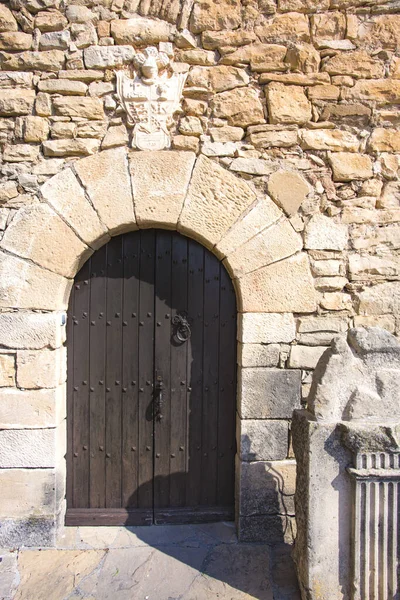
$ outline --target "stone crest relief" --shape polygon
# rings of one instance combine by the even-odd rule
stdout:
[[[175,112],[180,109],[180,102],[187,73],[174,74],[170,77],[166,69],[171,61],[166,53],[158,51],[156,47],[149,47],[136,55],[133,64],[137,72],[134,79],[127,76],[126,72],[122,70],[116,71],[117,87],[118,98],[127,116],[128,125],[133,126],[132,147],[141,150],[160,150],[171,146],[169,130]]]

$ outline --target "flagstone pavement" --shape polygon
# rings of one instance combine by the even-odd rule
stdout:
[[[300,600],[293,563],[290,555],[291,547],[283,544],[273,547],[261,544],[238,544],[233,522],[201,525],[139,527],[69,527],[58,541],[57,549],[24,548],[0,551],[0,600],[256,600]]]

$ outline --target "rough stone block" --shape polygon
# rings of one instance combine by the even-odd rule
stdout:
[[[31,263],[0,251],[0,307],[5,308],[20,308],[50,310],[62,310],[67,308],[72,281]]]
[[[297,173],[283,170],[278,170],[269,177],[268,184],[268,192],[277,204],[290,216],[296,213],[310,192],[311,190],[309,185],[302,176]]]
[[[131,63],[135,55],[135,49],[129,45],[118,45],[114,46],[91,46],[83,50],[85,65],[87,69],[109,69],[124,65],[125,64]]]
[[[149,152],[132,152],[129,157],[136,218],[139,225],[146,227],[150,227],[158,224],[175,229],[180,215],[191,177],[195,159],[195,154],[190,152],[169,152],[163,151],[157,152],[151,151]]]
[[[270,123],[294,123],[303,124],[311,120],[311,104],[307,98],[302,88],[298,86],[292,86],[279,83],[270,83],[265,89]]]
[[[40,349],[46,347],[54,349],[60,347],[65,340],[65,327],[62,323],[62,313],[47,313],[27,312],[4,312],[0,313],[0,335],[1,345],[8,348],[19,349]]]
[[[400,132],[394,129],[376,128],[372,132],[368,142],[368,149],[374,152],[400,152]]]
[[[343,88],[342,99],[346,100],[369,101],[375,101],[381,104],[396,104],[400,102],[400,80],[390,79],[366,80],[357,81],[353,87]]]
[[[307,256],[302,253],[298,254],[245,275],[238,281],[237,286],[241,303],[241,311],[246,312],[310,312],[314,312],[316,305],[316,294]]]
[[[24,390],[13,388],[4,388],[0,390],[0,429],[6,429],[39,428],[53,427],[57,425],[57,416],[59,413],[59,405],[63,405],[63,387],[55,389],[48,389]]]
[[[53,97],[53,105],[56,115],[62,116],[83,118],[96,120],[99,119],[104,119],[103,103],[101,99],[97,98],[70,96],[72,97]]]
[[[337,152],[342,151],[357,152],[359,149],[360,143],[357,137],[353,134],[346,131],[322,129],[316,130],[309,130],[303,129],[299,131],[301,148],[308,150],[328,150]]]
[[[138,16],[134,18],[115,20],[111,21],[111,34],[117,44],[148,45],[153,45],[159,42],[166,41],[171,41],[175,30],[174,26],[164,21],[151,19]]]
[[[197,160],[178,224],[178,230],[193,236],[209,248],[213,247],[218,242],[246,208],[253,203],[256,197],[252,189],[243,181],[233,175],[217,164],[205,157],[201,157]]]
[[[358,78],[371,78],[378,79],[384,76],[384,63],[380,60],[373,58],[369,53],[364,50],[357,50],[352,52],[340,53],[330,58],[324,63],[323,70],[327,72],[331,75],[349,75]]]
[[[4,116],[9,117],[9,116],[26,115],[31,114],[35,99],[35,94],[34,90],[26,89],[2,89],[0,92],[0,116]]]
[[[0,387],[9,387],[15,385],[15,376],[16,372],[15,363],[15,354],[11,353],[2,352],[0,355]]]
[[[284,62],[287,50],[286,46],[274,44],[265,44],[257,43],[247,45],[238,49],[233,52],[224,55],[220,62],[226,65],[237,65],[250,64],[251,70],[257,72],[268,72],[283,71],[287,68]]]
[[[77,156],[79,157],[92,155],[99,150],[100,144],[100,140],[87,138],[89,139],[56,139],[43,142],[43,152],[46,157],[62,157]]]
[[[3,3],[0,7],[0,32],[14,31],[18,31],[18,26],[17,22],[10,9],[6,6]]]
[[[296,535],[296,526],[294,517],[282,515],[258,515],[256,516],[240,516],[238,520],[238,537],[241,542],[258,542],[265,543],[269,545],[274,545],[283,543],[293,545]]]
[[[244,367],[277,367],[279,362],[281,348],[279,344],[270,344],[266,345],[262,344],[244,344],[238,343],[238,364]]]
[[[25,142],[35,143],[43,141],[47,139],[49,132],[49,125],[48,120],[41,117],[35,116],[29,116],[24,119],[23,128],[23,138]]]
[[[348,328],[348,321],[346,317],[335,317],[326,316],[322,317],[303,317],[298,320],[298,341],[302,344],[315,346],[321,345],[328,346],[331,342],[333,338],[340,334],[344,334]]]
[[[8,227],[0,245],[4,249],[31,260],[39,265],[66,277],[73,277],[78,271],[80,266],[90,256],[91,251],[46,203],[29,206],[19,210]]]
[[[27,144],[5,144],[3,152],[3,160],[6,162],[36,162],[39,157],[39,147]]]
[[[292,314],[288,313],[277,314],[269,313],[245,313],[239,315],[238,328],[238,340],[245,344],[264,343],[262,344],[281,343],[289,343],[293,341],[295,337],[295,322]]]
[[[212,101],[212,107],[214,116],[218,118],[223,118],[227,119],[229,125],[243,127],[254,124],[264,123],[265,121],[263,108],[260,99],[256,90],[248,87],[244,88],[240,87],[232,90],[226,91],[216,95]]]
[[[281,461],[265,462],[261,461],[255,462],[241,462],[240,467],[240,487],[241,493],[239,499],[239,515],[244,516],[267,515],[278,514],[295,516],[294,500],[296,473],[296,464],[294,460]]]
[[[39,91],[50,94],[73,95],[84,96],[88,90],[87,86],[84,82],[65,79],[58,79],[54,80],[48,79],[50,80],[44,80],[39,82],[38,87]]]
[[[338,152],[330,154],[329,161],[333,171],[333,180],[339,182],[367,179],[373,177],[372,162],[370,157],[366,155],[357,154],[345,152]]]
[[[302,249],[303,243],[301,236],[295,231],[289,221],[285,219],[277,222],[270,227],[264,230],[255,236],[232,253],[224,260],[224,264],[236,279],[249,272],[291,256]]]
[[[226,255],[232,252],[265,228],[271,225],[275,222],[282,216],[281,212],[271,200],[266,196],[258,201],[241,219],[237,221],[224,237],[217,243],[215,249],[221,255]]]
[[[301,391],[301,372],[297,370],[258,368],[245,368],[240,372],[238,385],[239,409],[240,416],[244,419],[287,419],[291,418],[293,410],[300,407]],[[311,350],[316,348],[304,347]]]
[[[240,24],[241,15],[240,10],[240,4],[239,0],[226,0],[216,3],[212,0],[205,0],[200,3],[195,3],[191,16],[190,25],[190,30],[196,34],[208,30],[214,31],[236,29]]]
[[[310,38],[309,22],[306,15],[296,12],[291,12],[284,14],[276,15],[272,21],[266,21],[265,23],[255,27],[255,32],[262,42],[277,42],[300,41],[308,42]]]
[[[334,250],[343,250],[346,248],[348,239],[348,225],[335,223],[332,219],[321,214],[317,214],[312,217],[307,226],[305,232],[305,247],[309,249]]]
[[[296,345],[291,348],[289,360],[288,364],[289,368],[298,369],[315,369],[322,355],[328,348],[326,347],[312,346],[308,346]]]
[[[8,430],[0,430],[0,468],[6,469],[13,468],[28,468],[32,469],[43,468],[51,468],[55,466],[55,429],[28,429],[22,430],[10,429]]]
[[[281,460],[286,459],[288,451],[288,444],[289,434],[288,421],[280,420],[242,420],[240,423],[240,458],[246,462],[259,461]]]
[[[65,346],[55,350],[44,349],[40,350],[20,350],[17,354],[17,383],[19,387],[27,389],[55,388],[65,381],[66,375],[66,351]]]
[[[64,67],[65,61],[65,56],[63,50],[48,50],[44,51],[29,51],[13,54],[2,52],[0,58],[0,64],[3,70],[28,71],[34,71],[57,72]]]

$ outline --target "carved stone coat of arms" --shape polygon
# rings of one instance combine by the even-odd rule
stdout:
[[[118,98],[127,115],[128,125],[133,126],[132,147],[142,150],[158,150],[170,147],[170,140],[169,129],[175,112],[179,110],[182,93],[187,74],[174,74],[170,76],[165,70],[160,76],[160,72],[168,66],[170,59],[166,53],[158,51],[156,47],[149,47],[136,55],[133,62],[137,72],[135,79],[129,78],[124,70],[116,71]]]

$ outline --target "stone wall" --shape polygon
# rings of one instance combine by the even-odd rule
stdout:
[[[237,482],[240,488],[261,489],[257,499],[241,494],[237,509],[250,536],[292,539],[294,465],[290,439],[290,417],[294,408],[307,401],[313,368],[333,337],[354,325],[379,325],[398,336],[400,292],[400,189],[399,185],[400,121],[400,10],[396,1],[378,0],[201,0],[13,0],[0,4],[0,260],[3,278],[16,276],[13,292],[0,290],[0,308],[10,320],[10,312],[27,308],[26,319],[62,319],[61,313],[45,316],[48,310],[61,309],[66,297],[54,299],[59,277],[73,278],[79,266],[71,258],[88,256],[85,243],[97,238],[97,246],[121,229],[125,216],[118,215],[119,205],[106,207],[91,231],[82,237],[80,214],[71,208],[76,195],[97,200],[89,164],[77,159],[128,145],[131,133],[116,97],[115,68],[130,69],[135,50],[155,44],[173,57],[172,70],[188,73],[181,110],[172,131],[172,151],[190,151],[205,157],[192,179],[192,207],[207,199],[209,210],[195,226],[192,212],[180,229],[204,242],[221,257],[240,288],[239,353],[239,404],[241,444]],[[6,325],[1,326],[0,374],[3,448],[15,448],[5,459],[1,476],[13,495],[15,470],[26,478],[26,491],[34,479],[42,505],[54,512],[54,506],[42,500],[55,483],[54,470],[40,472],[45,482],[33,477],[30,467],[50,467],[41,459],[34,465],[16,457],[24,454],[23,445],[39,445],[44,458],[62,437],[63,387],[65,372],[61,334],[30,341],[26,321],[20,342],[5,339]],[[157,194],[150,200],[146,182],[156,180],[153,164],[134,151],[130,158],[137,225],[175,227],[182,201],[172,219],[177,179],[163,174],[164,205]],[[18,283],[41,277],[45,270],[42,288],[31,302],[17,302]],[[230,190],[224,220],[212,199],[228,186]],[[20,515],[33,514],[25,501]],[[61,218],[56,220],[49,204]]]

